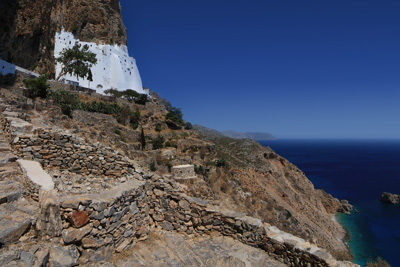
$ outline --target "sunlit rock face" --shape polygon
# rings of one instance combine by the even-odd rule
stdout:
[[[96,54],[97,64],[92,67],[93,81],[91,81],[67,74],[63,78],[68,81],[77,83],[83,87],[94,89],[99,93],[104,93],[105,90],[113,88],[121,91],[131,89],[143,94],[149,94],[143,88],[139,72],[134,58],[129,56],[127,46],[123,45],[107,45],[85,42],[75,39],[73,34],[63,30],[57,34],[56,32],[54,55],[57,59],[64,48],[72,48],[76,42],[80,43],[82,45],[88,45],[90,51]],[[57,62],[56,69],[56,78],[61,71],[62,65]]]

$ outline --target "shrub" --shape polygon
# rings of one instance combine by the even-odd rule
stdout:
[[[189,137],[189,133],[185,132],[182,132],[181,135],[183,138],[184,139],[187,137]]]
[[[132,101],[139,96],[139,93],[131,89],[127,89],[127,90],[121,92],[122,97],[123,97],[129,101]]]
[[[121,135],[121,131],[119,129],[115,129],[114,132],[115,134],[120,135]]]
[[[158,134],[157,138],[153,139],[152,143],[153,145],[153,149],[158,149],[163,148],[163,145],[164,141],[165,141],[163,136],[159,135]]]
[[[177,144],[173,143],[172,143],[169,141],[168,140],[165,144],[165,147],[172,147],[177,148]]]
[[[116,97],[120,97],[122,96],[121,92],[115,89],[111,88],[112,89],[108,89],[103,92],[107,95],[109,95],[116,98]]]
[[[185,125],[185,129],[188,130],[192,130],[193,128],[192,124],[190,122],[186,122]]]
[[[160,123],[157,123],[155,127],[155,129],[157,132],[161,132],[162,131],[162,127]]]
[[[144,105],[148,102],[149,102],[148,96],[145,94],[139,94],[139,96],[135,98],[135,103],[142,105]]]
[[[49,92],[50,88],[50,87],[47,83],[47,75],[43,75],[37,78],[27,79],[23,81],[26,87],[30,89],[30,94],[29,94],[31,98],[41,97],[42,98],[46,98]]]
[[[150,164],[150,171],[155,172],[157,169],[156,165],[156,161],[154,159]]]
[[[135,130],[138,128],[139,124],[140,117],[140,113],[137,109],[137,111],[131,113],[130,116],[130,123],[131,127]]]
[[[375,261],[371,261],[367,262],[366,267],[390,267],[391,265],[386,261],[380,257],[378,257]]]
[[[80,107],[80,103],[79,99],[77,95],[62,89],[59,89],[59,90],[52,92],[51,97],[57,105],[61,108],[62,112],[66,115],[71,116],[72,111],[79,108]]]
[[[215,161],[215,166],[220,167],[224,167],[226,164],[226,160],[223,158],[219,158],[219,159]]]
[[[173,123],[177,126],[180,126],[184,125],[183,114],[180,108],[172,107],[170,111],[166,114],[165,119]]]
[[[121,124],[125,125],[128,119],[130,120],[131,111],[130,110],[128,107],[124,107],[119,113],[118,115],[117,113],[117,122]]]
[[[202,175],[207,178],[208,178],[208,169],[204,168],[202,165],[197,166],[195,163],[194,168],[194,170],[196,174]]]

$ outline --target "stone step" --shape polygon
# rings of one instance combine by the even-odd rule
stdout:
[[[0,143],[0,152],[9,152],[10,150],[10,149],[9,145],[2,143]]]
[[[10,163],[15,162],[19,158],[10,152],[6,153],[4,152],[0,152],[0,167],[5,166]]]
[[[16,201],[20,198],[22,191],[22,187],[21,185],[9,180],[7,181],[0,181],[0,205],[6,203],[8,203]]]
[[[11,117],[18,118],[19,114],[18,112],[7,111],[3,111],[3,116],[6,117]]]
[[[27,136],[32,135],[33,125],[30,123],[18,118],[10,117],[6,117],[7,120],[10,121],[10,129],[12,134],[17,136],[21,135],[25,135]]]
[[[13,244],[19,240],[30,228],[33,222],[37,220],[38,208],[35,206],[30,204],[28,201],[20,199],[16,202],[11,203],[7,203],[0,206],[0,246]]]
[[[0,167],[0,181],[2,181],[8,179],[13,176],[17,174],[18,174],[18,169],[16,167],[8,166],[2,166],[4,167]]]

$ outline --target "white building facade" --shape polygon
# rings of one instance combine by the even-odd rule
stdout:
[[[143,89],[139,72],[134,58],[129,56],[127,46],[109,45],[105,45],[88,42],[82,42],[77,39],[75,39],[73,34],[63,30],[59,33],[56,33],[54,55],[57,59],[64,48],[72,48],[75,44],[77,42],[82,45],[88,45],[90,51],[96,54],[97,62],[91,69],[93,77],[93,81],[90,81],[67,74],[63,77],[66,81],[79,83],[80,86],[96,90],[99,93],[104,93],[105,90],[110,89],[116,89],[119,91],[130,89],[142,94],[148,94],[148,91]],[[60,63],[57,63],[56,68],[56,78],[59,74],[62,67]]]

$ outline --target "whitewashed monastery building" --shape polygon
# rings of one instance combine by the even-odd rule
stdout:
[[[143,89],[139,72],[134,58],[129,56],[127,46],[109,45],[105,45],[88,42],[82,42],[78,39],[75,39],[73,34],[63,30],[59,33],[56,33],[54,55],[57,59],[64,48],[72,48],[78,41],[82,46],[86,44],[88,45],[90,51],[96,54],[97,64],[92,67],[93,81],[89,81],[86,79],[78,79],[74,76],[67,74],[63,77],[65,80],[80,85],[80,86],[96,90],[99,93],[104,93],[104,90],[110,89],[112,88],[121,91],[128,89],[134,90],[142,94],[148,94],[148,91]],[[61,70],[61,64],[57,62],[56,69],[56,78]]]

